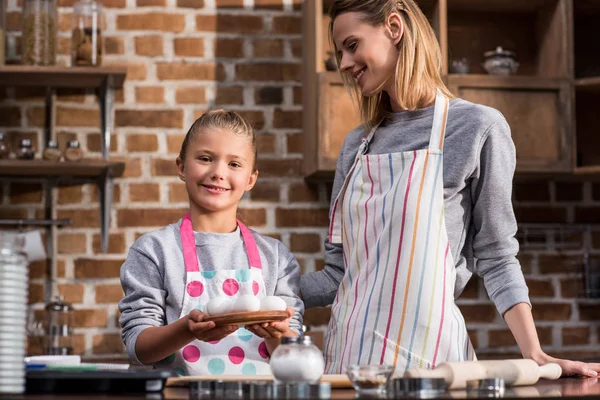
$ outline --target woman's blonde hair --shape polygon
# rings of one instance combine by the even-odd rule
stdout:
[[[432,27],[427,19],[414,0],[334,0],[329,11],[331,21],[329,25],[329,36],[335,50],[338,66],[340,65],[341,57],[333,40],[333,25],[336,17],[347,12],[354,12],[361,13],[360,20],[373,26],[379,26],[386,23],[388,16],[393,13],[397,13],[403,22],[403,35],[398,45],[399,55],[396,65],[395,74],[395,80],[397,87],[397,101],[402,109],[413,110],[424,107],[432,101],[436,89],[440,89],[449,99],[454,97],[446,87],[441,78],[442,57],[439,45]],[[384,90],[371,97],[363,96],[353,77],[346,73],[342,73],[342,79],[359,107],[363,121],[369,126],[375,125],[391,113],[391,105],[389,96]]]
[[[240,115],[233,111],[227,111],[223,109],[214,109],[205,113],[194,122],[188,131],[182,143],[179,157],[181,161],[185,161],[186,151],[190,142],[194,140],[197,135],[215,129],[220,129],[229,131],[235,134],[243,135],[248,137],[254,152],[253,172],[257,170],[257,156],[256,137],[252,126]]]

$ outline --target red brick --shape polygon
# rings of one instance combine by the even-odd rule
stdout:
[[[120,63],[102,62],[108,66],[121,67],[127,67],[126,80],[128,81],[132,81],[145,80],[147,75],[147,69],[145,63],[136,63],[132,62],[124,63]]]
[[[178,173],[176,164],[174,159],[161,159],[155,158],[151,160],[152,164],[151,169],[152,176],[167,176],[176,177]]]
[[[555,192],[556,200],[560,202],[581,202],[583,199],[583,183],[579,182],[555,182]]]
[[[94,204],[98,204],[99,202],[99,194],[98,187],[95,185],[91,185],[90,188],[90,193],[91,203]],[[117,205],[120,201],[120,193],[121,189],[120,188],[120,184],[114,184],[113,191],[113,205]]]
[[[120,227],[161,227],[176,222],[186,213],[186,209],[175,209],[153,208],[147,209],[123,209],[117,210],[117,225]]]
[[[39,183],[11,183],[10,186],[10,200],[9,200],[11,204],[18,204],[37,203],[41,202],[43,197],[42,188]]]
[[[204,8],[204,0],[177,0],[177,7],[184,8],[195,8],[197,9]]]
[[[262,208],[252,208],[242,209],[238,209],[239,218],[242,222],[250,227],[260,227],[266,225],[266,210]]]
[[[226,8],[235,9],[242,8],[243,6],[243,0],[216,0],[216,7],[219,8]]]
[[[73,315],[74,327],[79,328],[90,328],[94,327],[103,328],[107,326],[108,320],[108,314],[106,310],[102,309],[75,309]]]
[[[580,223],[600,223],[600,207],[588,207],[576,206],[575,209],[575,221],[573,222]]]
[[[175,98],[177,103],[182,104],[202,104],[206,103],[206,99],[205,88],[200,86],[193,86],[191,87],[180,87],[176,88]]]
[[[59,32],[69,32],[71,31],[72,17],[72,13],[68,12],[60,12],[62,13],[58,13],[58,22],[57,27]]]
[[[201,14],[196,16],[196,31],[212,32],[216,32],[217,24],[217,15],[205,15]]]
[[[259,168],[262,177],[302,177],[302,159],[261,159],[259,153]]]
[[[120,334],[111,334],[105,333],[103,334],[97,334],[93,336],[93,345],[92,350],[93,354],[103,355],[104,354],[120,354],[124,352],[124,345]]]
[[[488,346],[493,348],[496,347],[501,347],[516,346],[516,342],[510,330],[489,330],[488,333]],[[552,327],[537,327],[537,331],[540,341],[541,345],[552,345]]]
[[[156,134],[129,134],[126,139],[127,149],[130,152],[156,152],[158,149],[158,139]]]
[[[517,254],[517,258],[521,266],[522,272],[525,274],[529,274],[532,272],[533,266],[533,259],[532,255],[526,254],[522,252]]]
[[[256,135],[256,141],[257,151],[259,155],[264,154],[273,154],[277,152],[276,143],[277,145],[277,136],[274,134],[265,133],[261,133]]]
[[[234,110],[252,126],[254,130],[259,130],[264,128],[265,123],[264,112],[262,111],[238,110]]]
[[[462,313],[467,324],[476,323],[490,323],[496,320],[499,316],[499,315],[495,307],[491,304],[481,304],[477,305],[460,305],[459,307]]]
[[[290,183],[288,189],[288,200],[290,203],[299,202],[316,202],[319,200],[318,193],[318,186],[305,183]]]
[[[283,101],[283,88],[279,87],[274,87],[266,86],[268,87],[256,88],[255,91],[255,103],[260,105],[281,104]]]
[[[273,125],[275,128],[302,129],[302,111],[285,111],[280,109],[276,109],[274,113],[273,121]]]
[[[180,32],[184,30],[185,26],[185,15],[162,13],[145,13],[143,14],[139,14],[117,15],[116,23],[117,29],[122,31],[131,30],[155,30],[169,32]]]
[[[590,343],[590,337],[591,333],[589,327],[563,327],[562,330],[562,344],[566,346],[571,345],[584,345]]]
[[[125,161],[126,165],[125,170],[122,176],[123,178],[140,177],[142,173],[141,172],[141,161],[140,159],[136,159],[128,158],[129,159],[121,160],[114,160],[117,161]]]
[[[302,34],[302,16],[277,16],[273,17],[272,26],[272,32],[278,34]]]
[[[220,105],[239,105],[243,104],[243,87],[239,86],[217,86],[216,89],[215,104]]]
[[[57,55],[70,55],[71,45],[71,38],[63,37],[59,37],[57,42],[56,49]]]
[[[68,303],[74,304],[83,302],[84,292],[84,285],[80,284],[58,284],[58,291],[59,295],[64,297],[64,301]]]
[[[28,304],[30,304],[41,303],[45,301],[45,289],[43,284],[37,284],[29,283],[28,292]]]
[[[237,15],[234,17],[224,14],[220,14],[215,16],[209,15],[200,15],[196,16],[196,31],[205,31],[223,33],[252,34],[262,33],[263,29],[263,17],[255,15]]]
[[[107,251],[108,254],[121,254],[126,251],[125,240],[124,234],[119,233],[117,234],[109,234],[109,245]],[[98,234],[94,234],[92,242],[92,249],[95,254],[104,254],[101,250],[101,236]]]
[[[292,252],[309,253],[316,253],[321,251],[321,244],[322,240],[318,234],[312,234],[308,233],[304,234],[296,234],[292,233],[290,237],[290,249]]]
[[[13,31],[16,32],[21,32],[22,28],[22,17],[21,19],[22,13],[20,12],[7,12],[5,18],[5,27],[7,32]]]
[[[185,137],[185,134],[170,134],[168,135],[167,136],[167,148],[169,153],[179,154],[181,149],[181,146]]]
[[[174,52],[176,56],[187,57],[200,57],[204,56],[204,38],[174,38]]]
[[[327,307],[313,307],[315,308],[306,309],[304,315],[304,324],[308,326],[317,326],[328,325],[331,314],[331,309]]]
[[[98,228],[100,223],[99,210],[97,209],[79,209],[77,210],[56,210],[58,220],[59,219],[67,218],[71,219],[71,228]]]
[[[253,42],[253,53],[254,57],[259,58],[275,58],[284,56],[284,43],[282,39],[258,39]]]
[[[60,233],[57,238],[57,250],[59,254],[64,254],[87,253],[87,242],[86,235],[82,233]]]
[[[304,209],[290,208],[288,209],[278,208],[275,210],[276,226],[279,227],[325,227],[329,225],[328,209]]]
[[[551,281],[549,280],[527,279],[527,285],[529,289],[529,297],[554,297],[554,293],[555,293],[553,285]]]
[[[302,154],[304,151],[304,135],[301,133],[297,133],[291,134],[286,135],[287,141],[287,150],[288,154]]]
[[[86,101],[88,97],[88,93],[86,89],[74,88],[62,88],[57,90],[56,95],[57,93],[57,101],[63,102],[82,103]]]
[[[569,256],[561,255],[541,254],[538,259],[539,266],[540,273],[547,274],[576,273],[580,271],[581,256]]]
[[[165,90],[163,86],[139,86],[135,88],[136,103],[141,104],[146,103],[153,104],[159,104],[164,102],[164,92]]]
[[[0,208],[0,219],[23,219],[28,218],[28,210],[25,208],[13,208],[4,207]]]
[[[584,288],[582,278],[576,279],[565,279],[561,280],[560,285],[561,291],[560,293],[562,298],[575,298],[580,296],[583,292]]]
[[[98,133],[87,134],[87,145],[88,151],[93,152],[101,152],[101,146],[102,136]],[[117,151],[118,146],[119,136],[115,135],[111,135],[110,146],[110,151]]]
[[[95,293],[96,292],[95,300],[97,304],[110,303],[118,303],[124,296],[122,288],[120,284],[107,284],[105,285],[96,285]]]
[[[9,127],[17,127],[21,126],[21,112],[19,107],[15,106],[2,106],[0,109],[0,119],[2,122],[2,126]]]
[[[126,6],[126,0],[103,0],[100,2],[104,7],[109,8],[125,8]],[[58,6],[61,7],[72,7],[79,0],[59,0],[58,2]]]
[[[267,10],[282,10],[283,8],[283,1],[281,0],[254,0],[254,8],[256,9]]]
[[[115,123],[117,127],[134,126],[157,128],[183,128],[183,110],[126,110],[122,109],[115,112]]]
[[[300,87],[294,87],[293,90],[294,104],[297,105],[302,105],[303,101],[302,95],[303,96],[302,88]]]
[[[118,260],[108,259],[110,260],[80,258],[74,260],[74,274],[75,278],[80,279],[114,278],[119,278],[121,265],[122,265],[124,260]]]
[[[166,5],[166,0],[136,0],[136,6],[139,7],[165,7]]]
[[[138,55],[155,57],[156,56],[163,56],[163,37],[160,35],[151,35],[149,36],[141,36],[135,37],[134,41],[135,45],[135,53]]]
[[[280,183],[262,182],[259,180],[252,190],[251,193],[251,198],[253,201],[257,201],[280,202]]]
[[[19,101],[28,102],[44,102],[46,94],[46,89],[42,87],[30,86],[26,86],[22,87],[15,87],[15,99]]]
[[[106,54],[111,55],[121,55],[125,53],[124,37],[116,36],[110,37],[112,36],[104,37],[104,49]]]
[[[197,81],[204,80],[215,81],[213,80],[223,81],[226,77],[225,70],[222,64],[204,63],[190,63],[177,62],[173,63],[156,63],[157,72],[156,72],[158,80],[193,80]]]
[[[550,185],[545,181],[541,182],[515,182],[513,191],[515,196],[515,200],[519,201],[534,202],[550,202]]]
[[[579,303],[578,306],[580,321],[596,321],[600,320],[600,308],[597,303],[595,304],[587,304]]]
[[[131,202],[156,202],[160,201],[160,185],[157,183],[131,183],[129,186],[129,198]]]
[[[43,127],[45,123],[45,112],[43,108],[35,107],[29,107],[26,112],[26,125],[31,128],[32,127]],[[2,121],[6,120],[6,123],[3,122],[3,125],[10,126],[21,126],[19,115],[18,125],[11,121],[13,117],[9,116],[5,116],[2,110],[6,108],[0,108],[0,116],[2,116]]]
[[[214,53],[216,58],[240,58],[244,57],[244,42],[242,39],[234,38],[216,38],[213,45],[214,49]]]
[[[479,286],[481,282],[481,279],[475,276],[473,276],[467,283],[466,287],[460,295],[461,300],[462,299],[466,298],[475,299],[479,297]]]
[[[169,202],[173,203],[184,202],[188,202],[189,200],[188,194],[185,185],[182,183],[169,183]]]
[[[302,64],[280,63],[264,63],[254,63],[250,64],[244,63],[239,63],[235,65],[235,80],[240,81],[300,81]]]
[[[99,127],[99,111],[97,108],[93,109],[75,108],[58,107],[56,116],[57,120],[57,125],[75,127]]]
[[[517,205],[515,208],[516,219],[521,223],[556,223],[567,222],[567,209],[563,207],[541,206],[538,207],[534,206],[523,206]]]
[[[56,272],[56,276],[59,278],[65,278],[66,276],[66,268],[65,261],[60,259],[58,260],[57,261]],[[31,270],[31,264],[30,266],[30,272]]]
[[[571,309],[571,305],[567,303],[561,303],[554,302],[550,303],[534,303],[532,309],[533,315],[535,321],[564,321],[570,319],[572,313]]]

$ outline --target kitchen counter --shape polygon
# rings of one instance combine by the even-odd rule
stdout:
[[[600,381],[596,378],[562,378],[554,381],[548,380],[540,380],[537,385],[507,388],[504,394],[503,398],[540,399],[547,399],[559,397],[570,399],[579,398],[600,398]],[[108,399],[112,400],[123,399],[152,399],[185,400],[191,399],[187,388],[177,387],[169,387],[164,390],[162,394],[132,395],[107,394],[103,395],[84,395],[90,400]],[[10,396],[10,398],[27,400],[74,399],[81,399],[83,395],[64,395],[58,394],[34,395],[26,394]],[[331,399],[353,399],[358,398],[356,391],[349,389],[334,389],[332,393]],[[478,398],[479,396],[472,397],[463,390],[454,390],[439,398],[455,399],[468,398]]]

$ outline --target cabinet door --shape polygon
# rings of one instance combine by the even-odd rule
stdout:
[[[571,90],[567,80],[520,77],[502,77],[482,75],[460,76],[451,74],[448,79],[449,88],[456,96],[472,102],[493,107],[502,113],[510,126],[517,153],[517,172],[569,172],[573,170],[573,157],[571,97]]]

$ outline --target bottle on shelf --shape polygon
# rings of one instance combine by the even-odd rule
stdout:
[[[105,25],[103,12],[101,4],[94,0],[82,0],[74,4],[73,8],[72,27],[71,54],[71,66],[100,66],[102,62],[103,48],[103,41],[102,32]]]
[[[9,158],[10,154],[10,152],[7,145],[5,141],[4,133],[0,131],[0,159],[5,159]]]
[[[47,144],[43,152],[42,157],[44,160],[51,161],[59,161],[62,157],[62,153],[59,148],[58,143],[56,140],[51,139],[49,140],[48,140]]]
[[[54,65],[56,62],[57,38],[57,7],[56,0],[23,0],[22,28],[22,63],[26,65]]]
[[[19,159],[28,160],[34,159],[35,153],[33,150],[32,145],[31,139],[26,138],[20,140],[18,148],[15,153],[17,158]]]
[[[76,140],[72,140],[68,142],[67,148],[64,153],[64,156],[65,160],[74,162],[77,161],[81,160],[83,156],[83,152],[80,146],[80,143]]]

